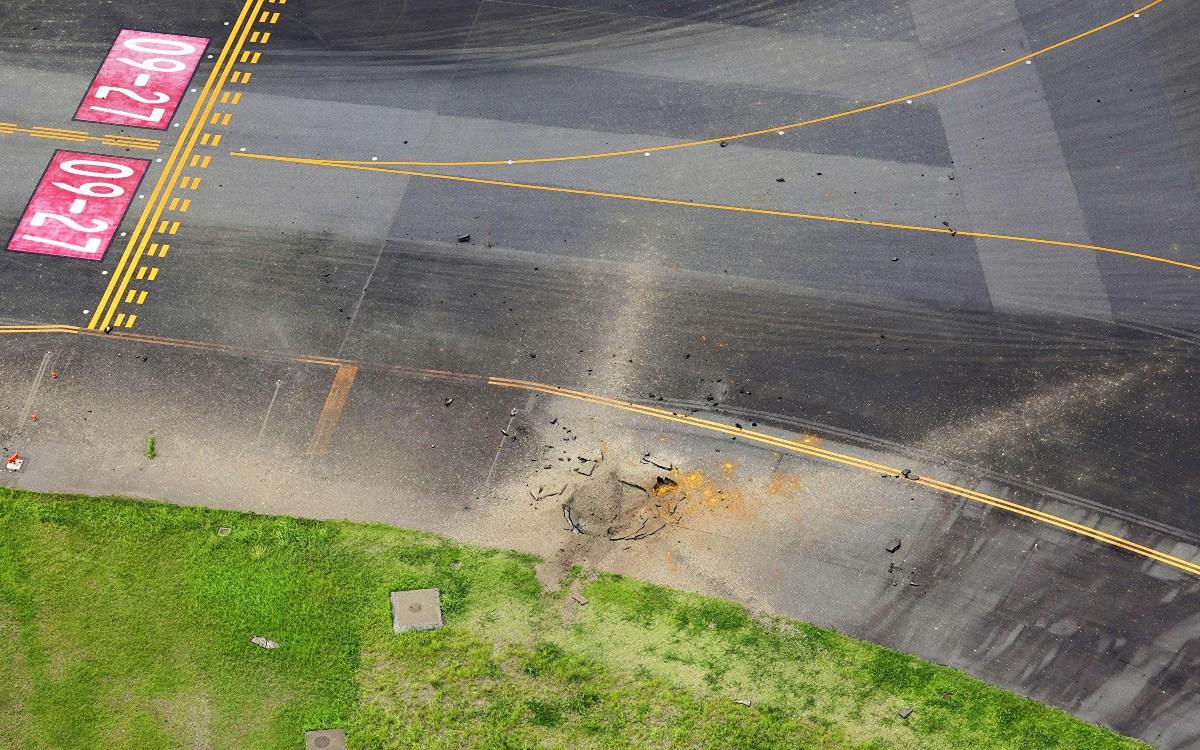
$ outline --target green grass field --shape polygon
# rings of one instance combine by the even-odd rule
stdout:
[[[303,729],[343,726],[355,750],[396,748],[1132,748],[1144,746],[946,668],[802,623],[751,616],[739,606],[614,576],[578,577],[589,603],[573,608],[561,594],[542,593],[530,556],[462,545],[432,536],[383,526],[277,518],[105,498],[37,494],[0,488],[0,748],[240,749],[303,748]],[[392,589],[439,587],[447,626],[435,632],[392,634],[387,597]],[[248,641],[259,633],[282,643],[278,650],[261,650]],[[914,709],[907,720],[896,715],[901,706]]]

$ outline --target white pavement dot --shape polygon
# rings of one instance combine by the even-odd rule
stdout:
[[[84,315],[88,315],[90,312],[91,311],[86,309],[82,311]]]
[[[508,165],[512,165],[514,163],[513,160],[510,159],[506,161]]]
[[[1136,13],[1132,16],[1135,18],[1140,18],[1140,13]]]
[[[245,152],[246,150],[246,148],[242,147],[243,148],[239,148],[239,152]]]
[[[1025,64],[1031,64],[1032,61],[1030,60],[1024,60]]]
[[[109,272],[106,270],[104,271],[102,271],[102,275],[108,275]]]
[[[180,123],[176,122],[178,123],[174,123],[173,127],[180,127]]]
[[[162,159],[160,158],[156,158],[156,163],[161,163],[162,161]]]
[[[122,232],[121,231],[120,236],[123,237],[127,236],[127,232]]]
[[[645,152],[644,151],[643,156],[647,157],[651,155],[650,154],[649,152]]]
[[[911,99],[907,99],[906,102],[906,104],[912,104],[913,102],[913,100]]]
[[[779,135],[783,135],[785,134],[784,131],[781,130],[777,132]]]
[[[377,161],[378,159],[378,157],[373,157],[375,156],[371,157],[371,161]]]
[[[207,59],[212,59],[214,55],[210,54],[208,56],[207,54]]]
[[[192,88],[191,91],[191,93],[196,93],[197,91],[197,89],[196,88]]]
[[[229,26],[230,24],[230,22],[229,21],[225,21],[224,24],[225,26]]]

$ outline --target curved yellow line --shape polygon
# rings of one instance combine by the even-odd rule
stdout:
[[[373,164],[387,166],[423,166],[427,167],[520,165],[585,160],[629,156],[687,148],[760,136],[831,121],[926,97],[958,87],[1005,70],[1102,31],[1127,20],[1160,4],[1164,0],[1152,0],[1139,8],[1088,30],[1002,64],[957,80],[910,94],[839,112],[792,123],[739,133],[673,144],[594,153],[546,157],[460,161],[407,161],[325,160],[336,164]]]
[[[883,475],[901,475],[899,469],[847,454],[811,446],[753,430],[741,429],[723,423],[635,403],[529,381],[490,376],[488,385],[532,391],[579,400],[721,433]],[[1056,527],[1170,566],[1190,574],[1200,576],[1200,564],[1170,554],[1044,511],[963,487],[925,477],[919,477],[911,481],[929,489],[978,502]]]
[[[807,220],[936,234],[946,234],[1093,251],[1124,256],[1178,267],[1200,272],[1200,265],[1160,256],[1116,248],[1062,240],[1047,239],[1011,234],[957,229],[951,230],[944,227],[918,225],[761,208],[582,189],[532,183],[525,183],[376,166],[331,162],[323,160],[233,151],[230,156],[255,159],[434,179],[499,187],[513,188],[666,205]]]

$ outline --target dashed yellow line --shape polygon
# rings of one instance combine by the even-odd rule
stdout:
[[[264,0],[244,0],[241,11],[211,71],[184,124],[179,138],[172,150],[133,232],[88,325],[89,329],[106,328],[114,319],[119,305],[151,237],[150,229],[159,224],[160,218],[181,176],[181,172],[197,142],[200,131],[200,124],[206,121],[230,74],[233,65],[249,33],[252,19],[261,11]],[[137,317],[131,316],[128,325]]]
[[[1080,33],[1007,62],[963,78],[920,91],[827,115],[755,130],[666,145],[650,146],[611,151],[559,156],[470,160],[430,161],[408,160],[326,160],[346,164],[364,164],[435,167],[522,165],[633,156],[721,143],[774,134],[778,135],[791,130],[845,118],[883,108],[908,103],[964,85],[1009,69],[1088,37],[1135,17],[1159,5],[1165,0],[1152,0],[1139,8]]]
[[[232,152],[231,156],[325,167],[392,174],[498,187],[529,190],[664,205],[784,218],[789,218],[904,231],[989,239],[1118,255],[1172,266],[1200,272],[1200,265],[1146,253],[1105,246],[1011,234],[873,220],[686,200],[538,184],[488,179],[376,166],[243,152]]]
[[[84,131],[41,126],[23,127],[16,123],[2,122],[0,126],[0,135],[24,134],[31,137],[75,143],[97,143],[124,148],[153,151],[160,148],[161,142],[157,139],[117,135],[94,135]]]

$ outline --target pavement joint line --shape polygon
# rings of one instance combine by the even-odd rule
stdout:
[[[333,162],[322,160],[244,152],[231,152],[230,156],[270,161],[434,179],[464,183],[610,199],[776,217],[798,219],[867,227],[1005,241],[1113,254],[1182,268],[1193,271],[1200,271],[1200,265],[1161,256],[1099,245],[1010,234],[872,220],[716,203],[575,188],[535,183],[516,182],[395,168]]]
[[[402,166],[447,167],[514,165],[549,163],[641,155],[662,151],[668,151],[732,141],[770,134],[781,134],[785,131],[836,120],[898,104],[910,104],[915,100],[937,94],[984,78],[1022,64],[1134,18],[1160,4],[1165,0],[1152,0],[1139,8],[1080,33],[983,71],[931,88],[843,111],[787,124],[738,133],[671,144],[603,152],[545,157],[514,158],[479,160],[441,161],[378,161],[382,165]],[[364,160],[340,160],[341,164],[364,164]]]
[[[31,137],[77,143],[95,142],[104,145],[111,145],[126,148],[155,151],[160,148],[161,142],[157,139],[110,134],[96,135],[84,131],[42,126],[22,127],[16,123],[0,122],[0,135],[24,134]]]
[[[121,302],[123,293],[139,263],[152,234],[152,229],[157,223],[180,178],[183,168],[195,146],[203,123],[207,118],[230,75],[235,59],[244,44],[255,17],[265,0],[244,0],[241,11],[226,40],[188,116],[177,141],[168,158],[102,296],[88,325],[89,329],[102,329],[109,326]]]
[[[107,335],[78,326],[50,324],[0,324],[0,334],[33,334],[54,333],[79,334],[121,341],[199,350],[272,360],[337,367],[339,372],[366,368],[537,392],[573,399],[699,428],[882,475],[903,476],[899,469],[863,458],[752,430],[740,429],[724,423],[654,407],[531,381],[411,367],[402,365],[378,365],[345,359],[246,349],[219,343],[177,339],[118,331]],[[922,476],[908,481],[934,491],[991,506],[1131,553],[1200,577],[1200,564],[1048,512],[965,487]],[[331,386],[326,406],[335,389]],[[324,433],[331,439],[332,432],[325,429]]]

